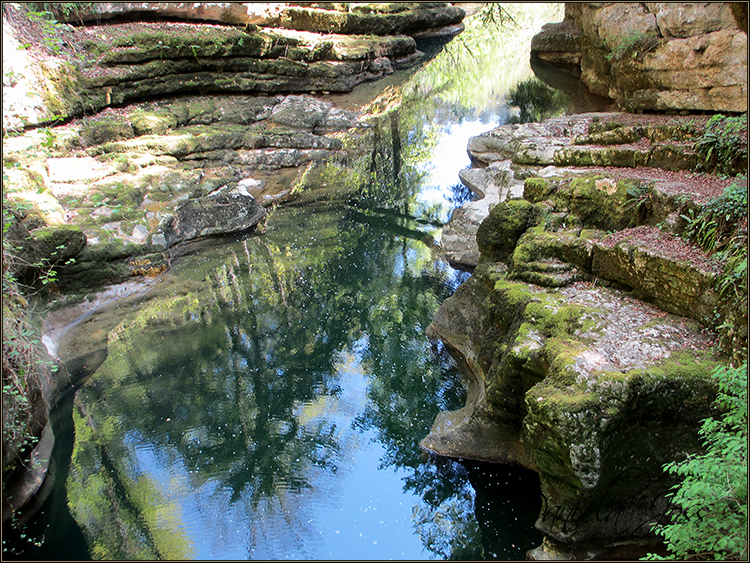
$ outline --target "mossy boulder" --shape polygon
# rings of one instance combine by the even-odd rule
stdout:
[[[480,225],[477,231],[477,244],[482,255],[491,261],[506,261],[512,253],[520,236],[526,231],[533,222],[536,215],[534,205],[525,200],[510,200],[498,204],[492,208],[489,215]]]
[[[700,449],[697,431],[703,418],[711,411],[711,403],[716,393],[715,384],[708,375],[715,364],[705,357],[676,354],[661,366],[623,372],[600,372],[594,380],[561,387],[551,377],[537,385],[526,396],[527,415],[524,420],[524,435],[540,477],[544,506],[536,525],[544,534],[562,543],[581,546],[649,538],[652,525],[663,518],[669,507],[668,493],[676,480],[662,471],[664,463]]]
[[[539,472],[544,504],[537,526],[552,540],[579,550],[651,537],[651,525],[663,517],[668,503],[665,496],[675,481],[663,472],[663,464],[700,449],[697,431],[717,392],[710,374],[722,359],[712,356],[713,340],[704,334],[700,324],[666,314],[619,291],[580,283],[550,292],[534,285],[511,280],[500,263],[485,263],[441,306],[428,330],[430,337],[442,339],[467,370],[468,388],[466,405],[458,411],[440,414],[421,446],[445,455],[520,464]]]
[[[518,241],[510,260],[512,276],[534,284],[549,287],[559,287],[578,281],[590,279],[594,241],[604,235],[602,231],[579,230],[547,231],[540,226],[528,230]]]
[[[255,227],[266,215],[265,209],[241,187],[223,188],[216,193],[203,197],[189,200],[179,205],[172,216],[165,218],[159,228],[165,239],[168,246],[173,246],[181,242],[213,235],[221,235],[244,231]]]
[[[621,229],[637,225],[639,221],[639,197],[644,196],[642,204],[647,204],[648,187],[643,181],[632,179],[623,179],[617,180],[601,174],[586,174],[576,177],[543,179],[538,177],[525,180],[524,197],[531,202],[552,201],[558,210],[563,210],[578,218],[584,226],[591,227],[607,231]]]

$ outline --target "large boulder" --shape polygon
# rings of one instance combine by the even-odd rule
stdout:
[[[162,234],[166,243],[170,247],[182,242],[208,236],[224,235],[248,230],[254,227],[266,217],[266,211],[242,186],[230,188],[225,188],[201,198],[189,200],[176,208],[174,214],[162,222]]]
[[[532,40],[532,52],[541,59],[552,63],[579,67],[581,81],[593,94],[610,98],[627,111],[652,110],[675,110],[741,112],[747,111],[747,12],[731,3],[568,3],[564,22],[548,26]]]
[[[663,548],[651,527],[665,518],[674,477],[663,472],[663,465],[698,451],[700,421],[711,415],[716,389],[710,373],[727,360],[719,350],[716,328],[723,314],[718,292],[721,267],[707,252],[677,236],[685,230],[685,219],[734,183],[747,181],[694,174],[697,158],[690,147],[704,133],[708,116],[649,116],[609,112],[557,118],[538,124],[502,126],[469,140],[469,154],[478,169],[460,176],[480,193],[487,175],[480,172],[506,162],[524,183],[523,196],[491,206],[475,233],[480,255],[472,275],[440,307],[427,331],[429,336],[443,341],[462,366],[468,386],[464,408],[439,414],[421,447],[441,455],[522,465],[539,473],[543,504],[536,526],[545,536],[542,545],[526,554],[533,559],[632,559]],[[535,147],[551,149],[544,157]]]

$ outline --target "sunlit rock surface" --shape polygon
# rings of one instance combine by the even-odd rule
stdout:
[[[747,112],[747,6],[739,3],[709,3],[567,3],[565,20],[561,23],[547,25],[532,43],[532,51],[542,59],[558,65],[571,66],[580,70],[580,79],[592,93],[615,100],[619,106],[629,111],[653,110]]]
[[[95,112],[107,107],[136,102],[151,97],[198,93],[265,94],[315,92],[348,92],[358,84],[383,78],[398,69],[416,65],[423,57],[411,34],[441,33],[449,37],[462,31],[463,10],[445,3],[375,4],[358,5],[296,6],[283,3],[90,3],[59,11],[64,24],[55,24],[53,53],[40,57],[27,56],[13,26],[23,26],[24,13],[17,12],[12,19],[3,14],[3,67],[9,69],[4,78],[3,127],[9,129]]]
[[[505,161],[524,184],[522,197],[510,197],[488,208],[487,216],[475,230],[479,259],[471,277],[438,309],[427,334],[446,343],[464,366],[468,385],[466,405],[460,410],[440,414],[421,446],[444,455],[522,465],[539,472],[544,504],[536,525],[546,535],[544,544],[528,554],[535,559],[629,557],[655,541],[650,527],[664,517],[673,480],[663,472],[663,464],[699,450],[698,427],[711,410],[716,391],[710,373],[726,359],[718,350],[715,326],[719,302],[717,287],[718,265],[702,250],[680,239],[681,217],[718,194],[733,181],[694,174],[695,158],[690,141],[698,136],[706,119],[637,116],[628,114],[604,113],[562,117],[527,125],[504,125],[471,139],[468,149],[477,170],[487,170]],[[483,174],[472,172],[461,176],[480,189]]]

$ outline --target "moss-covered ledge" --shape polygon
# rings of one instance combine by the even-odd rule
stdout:
[[[665,494],[673,483],[663,472],[662,465],[698,449],[697,431],[714,398],[716,390],[710,374],[722,361],[713,351],[714,340],[696,321],[672,315],[637,300],[622,291],[581,282],[552,290],[510,279],[505,264],[486,261],[440,308],[428,330],[429,337],[441,339],[464,366],[468,383],[467,404],[458,411],[441,413],[421,445],[424,449],[448,456],[518,464],[539,471],[545,507],[536,526],[549,538],[580,553],[606,550],[618,542],[651,539],[650,526],[662,517],[666,508]]]

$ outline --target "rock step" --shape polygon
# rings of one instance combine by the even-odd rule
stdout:
[[[253,25],[323,33],[354,33],[366,35],[393,35],[432,31],[437,33],[460,23],[465,15],[464,10],[444,2],[381,3],[354,4],[332,3],[307,6],[283,2],[271,3],[168,3],[164,2],[148,3],[117,2],[92,5],[84,4],[66,14],[61,14],[61,20],[76,24],[81,22],[92,23],[124,21],[133,16],[156,19],[164,18],[242,26]]]
[[[553,163],[557,166],[607,166],[635,168],[639,167],[656,168],[671,171],[694,170],[699,161],[698,156],[692,149],[691,145],[667,144],[657,144],[649,147],[641,148],[634,146],[593,146],[578,145],[556,150],[553,156]]]
[[[689,118],[673,117],[671,122],[648,123],[649,117],[644,117],[641,124],[637,124],[637,117],[610,112],[597,114],[589,113],[550,119],[542,123],[506,124],[470,139],[467,149],[473,162],[484,165],[508,159],[516,167],[575,166],[644,167],[674,171],[695,169],[699,159],[692,148],[692,139],[698,128]],[[671,141],[677,135],[678,141]]]

